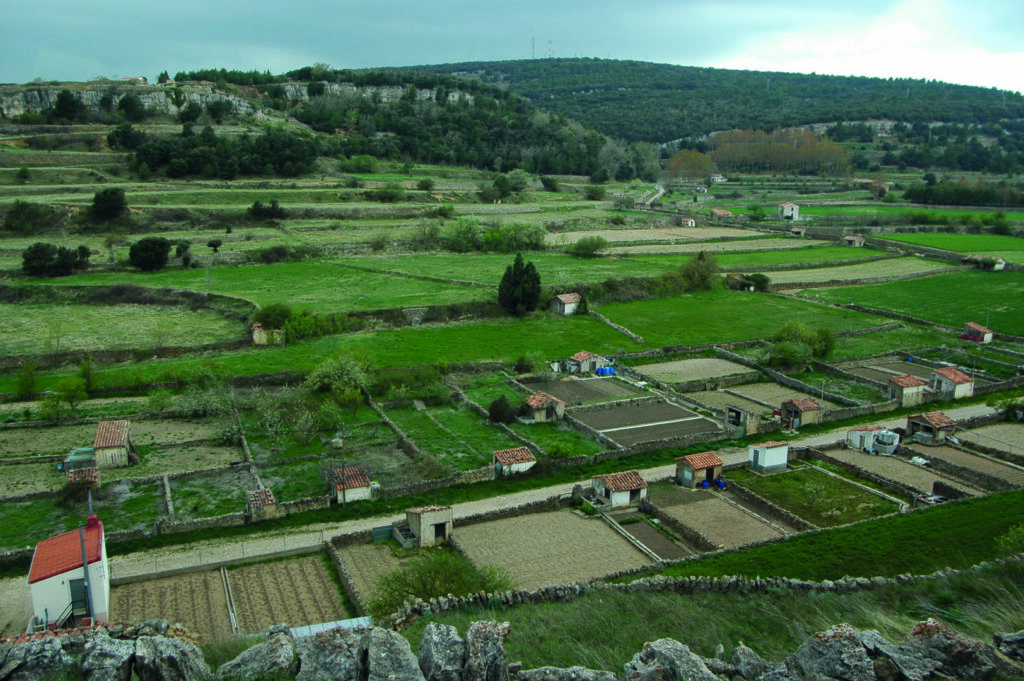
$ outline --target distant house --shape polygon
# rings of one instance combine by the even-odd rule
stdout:
[[[101,468],[110,467],[120,467],[129,465],[129,456],[137,457],[137,452],[131,441],[130,422],[125,420],[117,421],[102,421],[98,423],[93,449],[97,466]]]
[[[332,487],[333,500],[337,503],[345,503],[372,498],[372,484],[365,469],[359,466],[339,468],[333,468],[330,475]]]
[[[956,422],[941,412],[937,411],[925,413],[914,414],[907,417],[906,431],[908,438],[928,444],[938,444],[944,441],[947,436],[955,431]]]
[[[711,208],[709,212],[710,218],[713,221],[729,222],[733,220],[735,216],[731,211],[725,209],[715,208]]]
[[[785,470],[788,464],[789,442],[770,441],[748,446],[748,463],[752,471],[764,474]]]
[[[549,394],[542,391],[538,391],[526,398],[526,405],[530,410],[532,420],[540,422],[544,422],[561,420],[564,415],[566,404],[565,402]]]
[[[554,313],[568,316],[576,313],[578,307],[581,301],[581,296],[577,293],[558,294],[549,302],[549,309]]]
[[[848,235],[844,237],[844,242],[846,246],[857,247],[863,247],[865,240],[863,236],[859,235]]]
[[[683,217],[679,219],[680,223],[679,227],[680,226],[685,227],[696,227],[696,220],[691,217]]]
[[[739,436],[751,435],[757,433],[759,430],[761,418],[759,414],[728,403],[726,406],[726,420],[727,424],[736,428]]]
[[[720,477],[724,463],[713,450],[682,457],[676,459],[676,480],[679,485],[688,488],[703,487],[711,484]]]
[[[893,376],[888,379],[889,399],[897,400],[900,407],[909,406],[915,406],[924,403],[926,382],[910,374],[901,376]]]
[[[447,543],[453,532],[453,510],[451,506],[426,506],[425,507],[406,509],[406,526],[415,538],[415,545],[421,547],[428,547]]]
[[[259,521],[278,517],[280,514],[280,508],[273,494],[272,490],[265,488],[257,490],[247,490],[246,497],[247,504],[246,509],[246,514],[251,521]]]
[[[88,617],[92,621],[108,621],[110,600],[109,569],[102,523],[95,515],[89,515],[86,526],[45,539],[37,544],[33,556],[28,579],[33,606],[33,628],[40,630],[72,620],[79,625]]]
[[[639,474],[637,470],[632,470],[618,473],[593,476],[592,481],[593,491],[596,496],[606,501],[614,508],[636,504],[646,499],[648,491],[647,484]]]
[[[990,343],[993,339],[993,331],[981,325],[974,322],[967,322],[965,325],[965,333],[959,336],[962,339],[980,343]]]
[[[974,392],[974,378],[953,367],[944,367],[933,370],[930,377],[933,390],[945,399],[960,399],[972,396]]]
[[[724,183],[728,180],[723,175],[718,173],[715,173],[710,176],[710,181],[713,183]]]
[[[823,409],[821,404],[812,398],[798,398],[784,401],[781,405],[781,414],[783,421],[789,423],[791,428],[795,429],[805,425],[821,423],[823,416]]]
[[[790,202],[784,202],[778,205],[778,217],[779,219],[796,221],[800,219],[799,214],[799,207],[797,204]]]
[[[570,357],[567,363],[567,368],[570,373],[596,373],[597,369],[611,366],[611,362],[607,358],[588,351],[581,351]]]
[[[1006,261],[1001,257],[976,254],[970,254],[962,257],[962,263],[966,265],[970,265],[982,270],[991,271],[1000,271],[1005,269]]]
[[[254,345],[276,345],[284,343],[285,337],[284,331],[280,329],[269,330],[264,328],[260,322],[255,322],[252,327],[252,341]]]
[[[806,227],[795,226],[790,229],[790,234],[794,236],[801,237],[806,237]]]
[[[533,453],[527,447],[519,447],[510,449],[498,450],[493,451],[493,462],[496,477],[526,472],[536,464],[536,459]]]

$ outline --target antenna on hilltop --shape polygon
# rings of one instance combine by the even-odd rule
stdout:
[[[552,42],[550,39],[548,42],[547,54],[547,58],[552,58],[553,56],[553,51]]]
[[[535,59],[535,36],[531,36],[531,60]]]

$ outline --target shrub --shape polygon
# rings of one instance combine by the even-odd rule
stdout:
[[[586,187],[585,192],[585,197],[589,200],[599,201],[600,200],[604,200],[606,196],[606,188],[597,184],[591,184]]]
[[[5,230],[26,234],[43,231],[53,227],[62,215],[52,207],[17,199],[11,205],[6,212],[3,225]]]
[[[489,419],[495,423],[511,424],[515,419],[515,413],[513,408],[505,395],[501,395],[490,403],[488,410]]]
[[[260,256],[261,261],[267,264],[273,264],[287,260],[289,256],[289,252],[287,248],[281,245],[277,245],[266,249],[260,252]]]
[[[592,235],[580,239],[567,250],[579,257],[593,257],[597,255],[599,251],[605,249],[608,245],[608,241],[603,237],[596,235]]]
[[[423,178],[418,181],[416,186],[418,190],[425,191],[431,191],[434,189],[435,183],[432,178]]]
[[[540,177],[540,181],[544,189],[549,192],[559,192],[559,184],[556,178],[541,175]]]
[[[84,270],[89,266],[90,249],[86,246],[79,246],[76,250],[43,242],[36,242],[26,248],[22,255],[22,271],[29,276],[67,276],[78,270]]]
[[[292,314],[291,306],[281,303],[272,303],[263,307],[254,314],[252,318],[254,323],[260,323],[264,328],[271,329],[282,329]]]
[[[107,188],[95,193],[91,209],[91,213],[94,219],[104,221],[112,220],[124,214],[127,210],[127,202],[125,191],[120,188]]]
[[[406,200],[406,192],[402,184],[395,182],[388,182],[382,187],[372,192],[372,196],[378,201],[385,203],[394,203]]]
[[[158,271],[167,265],[172,244],[168,239],[161,237],[146,237],[134,243],[129,250],[129,264],[143,271]]]
[[[255,201],[253,205],[247,211],[249,217],[255,220],[272,219],[283,219],[287,217],[287,212],[284,208],[280,206],[277,199],[272,199],[269,205],[265,205],[260,201]]]

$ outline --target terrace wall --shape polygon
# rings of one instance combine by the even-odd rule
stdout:
[[[643,338],[622,325],[613,322],[603,315],[591,309],[587,309],[587,314],[596,318],[613,329],[625,335],[635,341],[642,344],[645,342]]]
[[[325,543],[327,555],[334,566],[340,579],[343,590],[356,611],[356,615],[365,615],[368,611],[361,597],[351,574],[342,560],[337,548],[336,538],[330,541]]]

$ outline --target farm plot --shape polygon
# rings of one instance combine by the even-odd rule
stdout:
[[[256,481],[246,468],[237,467],[218,471],[204,472],[200,475],[171,479],[171,497],[176,516],[187,518],[211,517],[245,510],[245,491],[257,489]]]
[[[0,457],[7,458],[57,454],[66,455],[75,447],[91,446],[95,440],[96,432],[96,424],[81,424],[70,426],[48,426],[12,429],[3,429],[0,439]]]
[[[218,437],[219,425],[216,420],[210,419],[155,419],[153,420],[132,421],[131,426],[132,440],[136,446],[150,444],[177,444],[198,441],[208,441]]]
[[[696,492],[685,490],[675,490],[671,497],[659,497],[655,502],[662,511],[683,524],[700,532],[711,541],[724,548],[734,547],[757,541],[779,538],[783,533],[734,506],[730,504],[722,498],[703,492]]]
[[[538,589],[546,586],[590,581],[618,571],[649,565],[651,561],[601,520],[594,518],[586,519],[567,511],[526,515],[456,528],[455,532],[460,546],[476,565],[505,568],[520,589]]]
[[[271,465],[261,465],[259,474],[261,480],[266,487],[272,490],[275,498],[279,503],[328,494],[329,488],[327,480],[330,468],[340,465],[340,462],[333,464],[325,459],[308,458]]]
[[[928,455],[972,470],[981,472],[1006,481],[1018,486],[1024,487],[1024,469],[1008,465],[983,456],[980,456],[947,446],[920,446],[918,450]]]
[[[227,597],[219,571],[204,571],[117,586],[111,589],[110,619],[114,622],[145,621],[151,619],[165,619],[174,624],[179,624],[208,642],[227,639],[233,634],[228,607]]]
[[[654,527],[646,518],[634,510],[612,514],[611,517],[622,525],[623,529],[657,555],[664,560],[673,560],[696,555],[700,552],[694,547],[688,545],[684,542],[671,539],[659,529]]]
[[[401,569],[404,561],[395,556],[388,544],[367,543],[350,545],[338,548],[338,552],[342,561],[352,577],[353,583],[358,594],[365,603],[371,599],[376,585],[380,579],[386,575]]]
[[[812,398],[826,409],[835,409],[839,406],[823,398],[819,395],[800,392],[792,388],[768,382],[740,385],[732,389],[735,393],[749,398],[754,401],[758,401],[780,406],[783,401],[791,399]]]
[[[101,472],[101,480],[114,480],[126,478],[139,478],[153,475],[225,467],[236,461],[240,461],[242,457],[240,450],[235,447],[225,447],[196,443],[154,448],[142,454],[140,463],[129,467],[105,469]]]
[[[321,555],[313,555],[300,558],[241,567],[228,571],[228,575],[240,633],[256,634],[265,633],[273,624],[286,623],[292,627],[330,622],[346,619],[352,615],[345,610],[339,589],[331,577]]]
[[[850,463],[866,471],[908,486],[922,493],[931,493],[934,482],[938,480],[973,495],[983,494],[983,491],[947,476],[924,467],[914,465],[898,457],[874,455],[851,449],[829,451],[830,457]]]
[[[718,429],[717,424],[691,411],[667,402],[652,402],[577,413],[573,413],[574,417],[620,444],[627,447],[647,441],[714,431]]]
[[[756,414],[770,416],[772,408],[737,395],[724,389],[715,391],[707,391],[684,393],[685,397],[699,404],[715,410],[724,411],[728,405],[736,406]]]
[[[608,401],[630,397],[641,393],[641,390],[629,384],[612,377],[579,378],[568,377],[559,380],[536,381],[523,384],[532,391],[543,391],[571,405]]]
[[[638,372],[667,383],[679,383],[694,380],[701,380],[745,373],[757,373],[751,368],[725,360],[714,358],[696,358],[675,361],[641,365],[634,367]]]
[[[909,257],[823,268],[774,271],[769,273],[772,283],[806,283],[810,284],[831,281],[845,281],[931,272],[945,269],[949,267],[948,263],[932,261],[914,257]]]
[[[57,471],[55,462],[42,462],[38,463],[14,464],[0,467],[0,497],[10,497],[60,488],[65,484],[65,474]]]
[[[714,239],[747,239],[761,237],[760,233],[742,229],[715,227],[702,227],[696,228],[673,227],[669,228],[633,229],[618,229],[575,231],[570,233],[554,233],[546,235],[546,242],[551,246],[557,246],[575,242],[582,238],[599,236],[612,244],[620,243],[656,241],[661,242],[682,242],[703,241]]]
[[[450,431],[431,420],[425,411],[420,411],[412,407],[388,410],[388,415],[419,447],[428,452],[445,466],[453,470],[473,470],[487,464],[489,460],[489,453],[479,452],[469,443],[456,436]]]
[[[963,441],[975,443],[984,446],[1005,451],[1011,454],[1024,455],[1024,424],[1018,423],[1002,423],[973,429],[969,431],[959,431],[956,436]]]
[[[809,246],[829,244],[827,241],[799,239],[750,239],[734,241],[704,242],[677,244],[667,244],[631,246],[622,246],[609,248],[606,252],[617,255],[684,254],[696,253],[702,251],[713,253],[721,253],[783,249],[794,249],[805,248]]]

